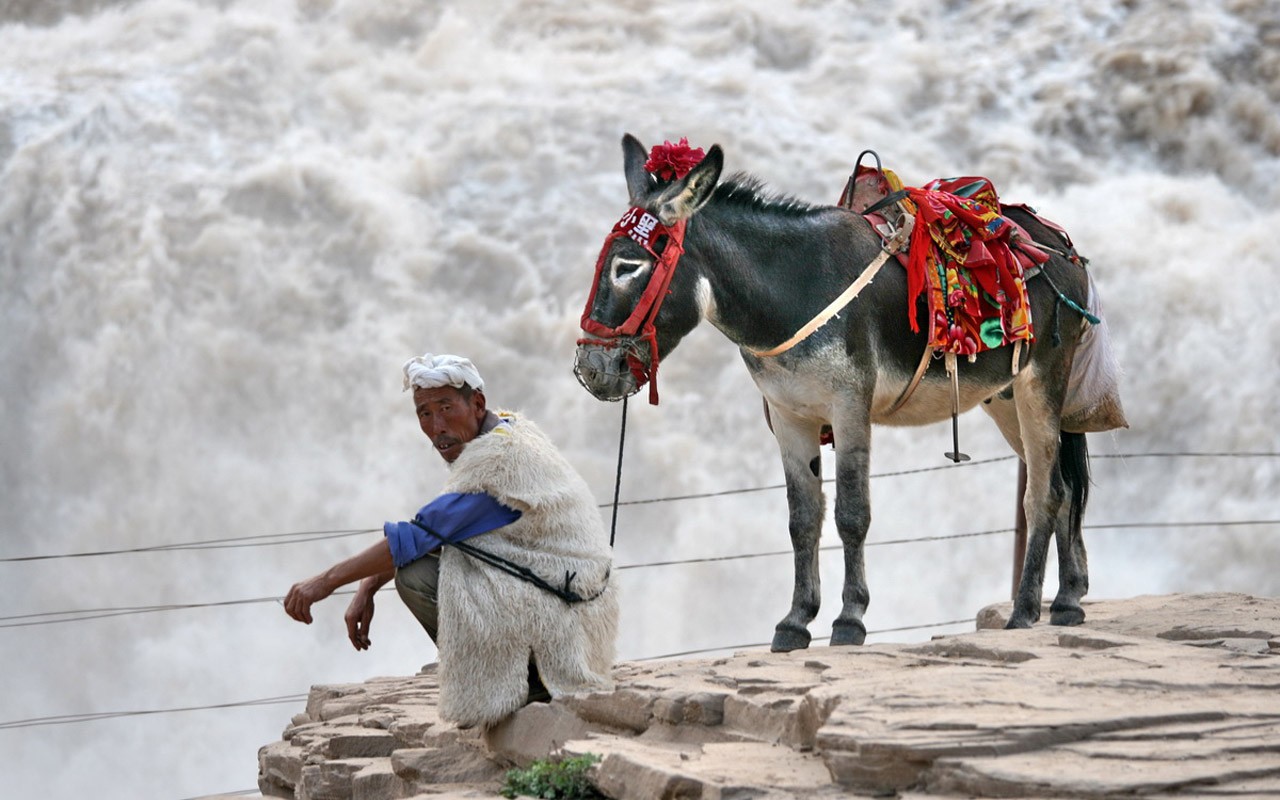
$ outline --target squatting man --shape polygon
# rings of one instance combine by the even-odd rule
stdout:
[[[404,389],[411,390],[420,428],[450,468],[443,492],[411,520],[384,524],[384,538],[366,550],[292,586],[283,604],[292,619],[311,624],[311,606],[348,583],[361,582],[344,616],[350,641],[358,651],[369,648],[375,593],[393,578],[398,594],[435,643],[439,653],[440,715],[462,727],[490,726],[532,700],[585,691],[611,689],[618,613],[616,592],[610,579],[611,557],[596,504],[587,484],[532,421],[515,412],[488,409],[483,383],[474,364],[464,357],[426,354],[404,364]]]

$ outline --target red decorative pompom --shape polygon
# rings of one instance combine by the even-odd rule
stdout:
[[[689,147],[687,137],[682,137],[677,145],[667,140],[661,145],[656,145],[652,148],[649,159],[643,167],[649,172],[664,180],[684,178],[704,157],[706,152],[701,148],[693,149]]]

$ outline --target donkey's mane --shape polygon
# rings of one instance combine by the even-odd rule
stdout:
[[[713,197],[719,203],[761,211],[790,214],[800,216],[824,208],[791,196],[769,191],[761,179],[745,173],[738,173],[729,178],[716,187]]]

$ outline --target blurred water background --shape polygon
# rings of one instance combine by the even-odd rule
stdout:
[[[605,504],[612,498],[620,406],[592,400],[570,374],[579,318],[601,240],[627,204],[618,142],[623,134],[725,147],[728,172],[752,172],[778,192],[834,203],[860,149],[871,147],[910,185],[958,173],[990,176],[1006,200],[1028,202],[1067,227],[1093,267],[1122,366],[1130,430],[1090,437],[1094,454],[1276,453],[1280,333],[1274,288],[1280,283],[1280,5],[1264,0],[996,0],[619,2],[356,0],[3,0],[0,4],[0,559],[0,723],[103,712],[200,707],[299,695],[311,685],[413,673],[436,653],[393,596],[380,603],[370,652],[357,654],[345,641],[342,598],[326,600],[310,628],[291,622],[274,601],[291,583],[376,540],[377,533],[257,546],[18,561],[12,559],[302,532],[372,530],[431,499],[445,475],[400,391],[400,363],[424,351],[468,354],[485,375],[491,404],[525,411],[555,439]],[[1089,530],[1093,598],[1205,590],[1280,594],[1278,526],[1181,524],[1276,519],[1280,477],[1276,458],[1097,458],[1089,524],[1143,523],[1146,527]],[[60,724],[0,725],[6,797],[181,798],[254,787],[257,747],[277,738],[301,700]],[[662,405],[630,404],[623,501],[780,485],[783,475],[753,387],[732,344],[705,325],[662,362]],[[772,557],[618,571],[625,601],[619,655],[626,659],[767,642],[791,595],[790,558]],[[1011,536],[1003,534],[869,547],[871,641],[909,641],[966,629],[979,606],[1009,596]],[[622,507],[616,552],[618,565],[788,550],[784,492],[773,490]],[[1008,460],[874,480],[872,542],[1004,529],[1013,525],[1015,462]],[[873,464],[876,474],[945,465],[949,425],[876,431]],[[961,420],[962,447],[980,462],[1009,454],[989,420],[977,413]],[[826,552],[819,638],[839,608],[840,558]],[[47,612],[179,605],[200,607],[61,622]]]

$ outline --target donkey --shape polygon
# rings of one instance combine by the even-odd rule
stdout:
[[[869,596],[864,569],[864,544],[870,521],[869,486],[871,425],[920,425],[944,420],[953,413],[953,382],[939,369],[927,370],[907,402],[895,409],[927,347],[925,309],[921,302],[919,333],[910,331],[905,270],[889,265],[839,314],[795,346],[777,355],[759,355],[789,338],[844,289],[883,250],[880,238],[863,216],[838,206],[818,206],[766,193],[758,179],[740,175],[720,183],[724,154],[717,144],[683,178],[661,179],[645,170],[645,147],[629,134],[623,138],[624,170],[633,211],[646,211],[661,224],[663,235],[646,247],[632,235],[607,238],[584,318],[584,331],[606,337],[580,340],[574,369],[585,388],[600,399],[617,400],[634,393],[655,368],[702,319],[708,321],[734,342],[765,401],[784,466],[795,579],[791,608],[775,628],[772,651],[790,651],[810,645],[809,626],[820,608],[818,546],[824,514],[819,436],[825,426],[834,434],[836,485],[834,518],[843,546],[845,570],[841,611],[832,626],[831,645],[862,644]],[[1056,532],[1060,587],[1051,607],[1051,624],[1078,625],[1085,619],[1080,601],[1088,589],[1086,554],[1080,528],[1089,490],[1086,435],[1062,430],[1062,411],[1075,349],[1085,323],[1078,314],[1060,313],[1057,345],[1043,335],[1021,350],[1015,376],[1013,345],[985,351],[958,368],[958,412],[981,406],[1028,469],[1024,505],[1030,533],[1024,568],[1007,628],[1027,628],[1039,619],[1049,539]],[[1027,281],[1033,320],[1053,320],[1060,301],[1086,304],[1089,282],[1084,267],[1054,253],[1042,270],[1050,278]],[[1038,242],[1062,248],[1062,240],[1031,214],[1009,208],[1010,215]],[[626,323],[637,319],[663,283],[647,341]]]

